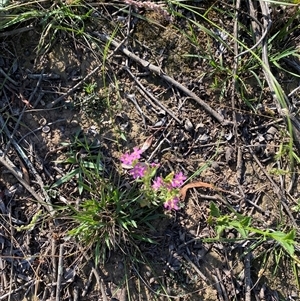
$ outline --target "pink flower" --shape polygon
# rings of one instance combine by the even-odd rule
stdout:
[[[153,182],[152,187],[155,191],[157,190],[162,186],[163,182],[162,178],[161,177],[157,177]]]
[[[134,147],[133,150],[134,151],[130,154],[127,153],[122,155],[120,158],[121,162],[126,165],[132,165],[132,163],[136,160],[140,159],[141,155],[143,151],[137,147]]]
[[[173,210],[171,209],[178,210],[179,210],[178,204],[179,202],[179,198],[177,197],[172,198],[174,199],[169,200],[164,203],[164,208],[168,210]]]
[[[133,161],[132,156],[127,153],[125,154],[123,154],[120,158],[121,162],[126,165],[132,165],[132,164],[134,160]]]
[[[179,172],[179,173],[175,175],[171,182],[171,186],[174,188],[177,188],[181,186],[186,179],[187,177],[181,172]]]
[[[132,177],[135,179],[143,177],[145,175],[147,168],[148,167],[144,165],[146,164],[138,163],[128,172],[132,175]]]
[[[143,152],[142,150],[137,147],[135,147],[134,146],[133,151],[130,155],[133,160],[136,160],[140,159],[141,155]]]

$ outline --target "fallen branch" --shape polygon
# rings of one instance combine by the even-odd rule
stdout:
[[[112,45],[117,48],[121,51],[127,56],[134,61],[158,75],[167,82],[171,84],[177,88],[197,102],[205,111],[211,115],[220,123],[224,125],[232,124],[217,112],[213,109],[210,106],[194,93],[171,77],[165,74],[160,67],[156,66],[132,53],[127,48],[111,38],[110,36],[96,32],[95,34],[101,41],[106,42]]]
[[[59,258],[57,270],[58,271],[57,278],[56,295],[56,301],[60,301],[60,296],[62,283],[63,271],[63,259],[64,245],[62,244],[60,244],[59,253]]]
[[[5,121],[0,114],[0,124],[5,133],[10,139],[10,141],[15,148],[16,151],[28,168],[33,175],[36,181],[39,185],[43,195],[43,197],[39,196],[27,183],[20,175],[20,172],[18,175],[17,169],[12,163],[8,163],[8,159],[4,152],[0,148],[0,161],[18,180],[34,198],[38,201],[43,203],[52,216],[54,215],[54,210],[50,198],[45,190],[43,181],[41,177],[23,150],[19,145],[14,139],[7,127]]]
[[[145,93],[147,97],[148,97],[153,101],[162,109],[166,112],[177,122],[181,125],[182,125],[182,121],[177,118],[174,113],[159,102],[154,96],[150,94],[140,82],[132,73],[127,66],[125,69],[132,78],[136,83],[139,88],[142,89],[142,93]]]
[[[245,301],[251,301],[251,293],[252,289],[251,284],[252,283],[251,278],[251,254],[249,253],[248,252],[245,256],[244,262],[244,266],[245,284]]]
[[[22,174],[17,168],[7,157],[5,159],[3,151],[0,150],[0,164],[2,164],[9,172],[15,176],[15,177],[23,186],[38,202],[43,203],[43,201],[42,197],[37,194],[27,183],[21,176]]]
[[[23,285],[19,286],[15,289],[14,290],[10,290],[8,293],[1,296],[0,295],[0,300],[5,300],[3,299],[9,300],[12,295],[20,291],[30,285],[34,282],[38,280],[33,279],[29,281]]]

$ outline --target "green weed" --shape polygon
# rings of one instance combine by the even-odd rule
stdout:
[[[95,91],[96,86],[97,88],[97,83],[93,82],[89,83],[85,83],[84,86],[84,91],[88,94],[93,94]]]
[[[300,212],[300,199],[297,200],[297,205],[293,206],[291,209],[295,212]]]
[[[295,228],[291,228],[290,230],[286,231],[270,229],[262,229],[252,226],[252,218],[249,216],[245,216],[236,212],[233,208],[230,208],[231,213],[222,215],[215,203],[211,202],[210,207],[210,215],[207,222],[211,225],[215,227],[216,237],[212,239],[208,239],[207,241],[231,241],[223,238],[224,230],[235,230],[241,235],[237,240],[244,239],[251,240],[255,240],[259,243],[256,246],[268,241],[272,241],[280,249],[276,251],[276,266],[278,266],[280,258],[282,258],[282,251],[290,258],[292,265],[300,264],[300,259],[295,253],[295,248],[297,244],[297,233]],[[295,276],[297,280],[296,274]]]
[[[88,246],[92,246],[95,251],[95,257],[98,261],[99,258],[104,259],[107,249],[123,248],[128,243],[133,244],[137,241],[141,241],[155,243],[147,236],[147,232],[152,229],[151,222],[163,215],[157,211],[157,207],[143,208],[140,205],[143,199],[143,195],[136,186],[129,183],[122,183],[117,170],[109,169],[105,167],[105,158],[101,153],[99,146],[95,145],[85,136],[76,135],[73,142],[68,144],[70,149],[66,159],[57,163],[70,165],[69,172],[63,176],[49,188],[52,192],[63,185],[71,181],[76,181],[79,195],[82,199],[78,206],[68,206],[71,211],[71,216],[74,221],[73,229],[69,230],[69,235],[73,236],[82,241]]]

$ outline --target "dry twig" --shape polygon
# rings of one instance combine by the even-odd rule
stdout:
[[[0,123],[6,134],[9,137],[11,142],[15,148],[18,154],[22,159],[32,173],[41,189],[44,197],[44,200],[26,183],[20,175],[20,173],[16,172],[17,168],[12,164],[8,163],[9,161],[5,158],[5,154],[0,149],[0,161],[18,180],[26,189],[26,190],[30,192],[35,199],[42,203],[46,202],[45,206],[51,215],[55,214],[54,213],[50,198],[47,193],[43,186],[45,186],[41,177],[23,150],[19,145],[14,139],[10,133],[1,115],[0,116]]]
[[[33,279],[29,281],[23,285],[22,285],[17,288],[13,290],[12,290],[6,294],[5,294],[1,296],[0,295],[0,300],[9,300],[12,294],[17,293],[17,292],[22,290],[26,287],[30,285],[37,280]]]
[[[13,84],[13,85],[18,86],[19,84],[15,81],[7,74],[6,74],[4,70],[0,67],[0,72],[5,78],[7,80]]]
[[[43,203],[42,197],[38,195],[27,183],[22,177],[22,174],[17,168],[7,157],[5,159],[3,151],[0,150],[0,163],[7,168],[9,172],[13,174],[16,178],[24,187],[37,201]]]
[[[21,92],[20,95],[20,97],[25,104],[22,110],[14,127],[13,132],[9,135],[8,136],[9,140],[7,144],[5,150],[4,155],[5,157],[7,153],[11,144],[16,131],[17,131],[17,127],[18,128],[24,113],[28,105],[30,106],[32,104],[30,104],[37,90],[40,85],[42,79],[42,75],[40,75],[40,77],[33,92],[32,92],[28,101],[24,99],[24,98]],[[7,129],[6,131],[5,130],[6,134],[8,133]],[[2,121],[1,119],[1,123],[3,123]],[[43,71],[42,72],[43,74]],[[14,94],[14,91],[13,92]]]
[[[215,283],[214,284],[215,288],[217,289],[218,295],[220,301],[225,301],[223,296],[221,287],[219,281],[218,277],[216,275],[212,275],[213,278]]]
[[[287,199],[284,194],[275,182],[270,176],[258,158],[254,153],[251,147],[249,147],[249,150],[252,156],[256,162],[259,166],[261,170],[268,179],[272,185],[274,189],[274,192],[277,194],[278,198],[289,216],[293,224],[293,226],[297,228],[297,224],[294,217],[293,216],[287,203]]]
[[[60,301],[61,284],[63,275],[63,257],[64,247],[63,242],[61,245],[60,243],[59,254],[59,258],[57,272],[58,270],[57,277],[56,295],[56,301]]]
[[[223,294],[225,301],[229,301],[229,299],[224,285],[222,276],[219,269],[217,268],[215,269],[217,277],[219,281],[219,286]]]
[[[244,267],[245,273],[244,271],[245,279],[245,301],[251,301],[251,270],[250,272],[251,266],[251,254],[249,253],[248,252],[245,256],[244,263],[245,269]]]
[[[191,260],[184,252],[183,255],[183,256],[188,263],[197,273],[206,283],[208,283],[208,279],[200,270]]]
[[[181,125],[182,125],[182,121],[177,118],[174,113],[163,105],[162,104],[159,100],[156,99],[153,95],[148,92],[140,82],[132,73],[129,69],[130,68],[125,68],[125,69],[134,80],[138,86],[142,91],[144,93],[162,109],[166,112],[177,122]]]
[[[139,64],[145,68],[149,69],[152,72],[158,75],[167,82],[171,84],[196,101],[205,111],[211,115],[220,123],[224,125],[232,124],[217,112],[210,107],[210,106],[194,93],[171,77],[165,74],[160,67],[156,66],[145,60],[139,57],[130,51],[122,45],[113,39],[108,35],[95,32],[95,34],[101,41],[110,43],[112,45],[117,49],[118,49],[131,59]]]
[[[62,95],[47,105],[47,109],[53,108],[55,105],[61,101],[66,97],[73,93],[76,89],[80,87],[94,74],[99,71],[101,67],[102,68],[103,65],[102,64],[98,64],[100,65],[95,68],[89,73],[79,82],[72,87],[68,92]],[[123,42],[124,44],[127,40],[127,37],[125,37],[121,43],[118,46],[107,58],[108,60],[112,55],[113,57],[114,53],[118,51],[121,46],[122,48]]]

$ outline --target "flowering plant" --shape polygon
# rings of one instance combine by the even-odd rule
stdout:
[[[155,177],[157,169],[159,168],[159,164],[154,163],[150,164],[142,162],[139,162],[143,150],[135,147],[132,153],[128,154],[128,153],[122,155],[120,159],[123,165],[130,168],[129,172],[134,179],[138,182],[143,183],[142,188],[142,197],[140,203],[141,206],[158,205],[163,204],[165,209],[170,210],[178,210],[180,198],[179,197],[180,188],[186,179],[186,176],[182,172],[176,173],[178,174],[171,173],[167,176],[165,178],[158,176]]]

